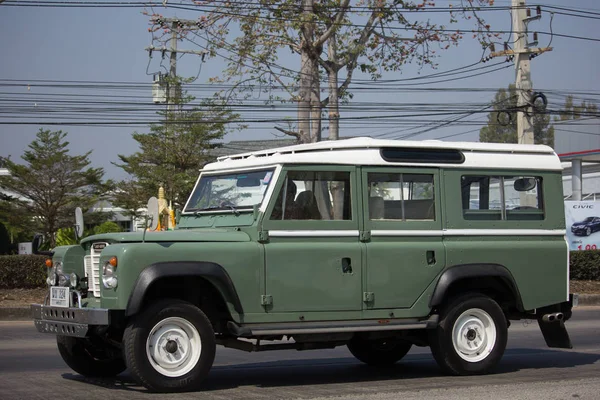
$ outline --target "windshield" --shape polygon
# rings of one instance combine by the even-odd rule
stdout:
[[[272,179],[274,173],[274,169],[268,169],[266,170],[239,172],[216,175],[208,175],[202,176],[194,191],[189,199],[184,212],[204,211],[213,210],[225,210],[252,209],[254,205],[261,205],[268,186]]]

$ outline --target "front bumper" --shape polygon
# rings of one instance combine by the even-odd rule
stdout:
[[[38,331],[42,333],[47,333],[64,336],[83,337],[87,337],[90,327],[95,326],[106,326],[110,325],[110,315],[109,310],[105,309],[83,308],[72,308],[54,307],[38,304],[32,304],[31,308],[35,325]]]

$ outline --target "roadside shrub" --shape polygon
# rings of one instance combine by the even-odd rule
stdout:
[[[121,232],[122,230],[120,226],[116,223],[112,221],[106,221],[98,226],[95,226],[93,230],[94,234],[111,233]]]
[[[584,251],[572,251],[570,254],[570,279],[575,280],[600,280],[600,250],[586,250]]]
[[[0,289],[29,288],[45,287],[47,274],[44,264],[46,256],[38,255],[8,255],[4,256],[0,256]]]

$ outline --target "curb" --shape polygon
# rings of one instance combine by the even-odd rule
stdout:
[[[15,321],[32,320],[32,313],[30,307],[0,307],[0,321]],[[600,306],[600,294],[580,294],[579,297],[578,304],[580,307],[589,306]]]
[[[0,307],[0,321],[13,321],[32,320],[32,313],[30,307],[5,307],[7,308]]]
[[[600,305],[600,294],[580,294],[578,297],[578,305],[581,306],[596,306]]]

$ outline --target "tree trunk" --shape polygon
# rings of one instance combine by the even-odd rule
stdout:
[[[319,65],[317,59],[313,56],[311,62],[312,74],[311,99],[311,142],[317,142],[321,141],[321,125],[322,127],[321,115],[322,107],[321,109],[320,86]]]
[[[298,127],[299,141],[302,143],[311,143],[311,126],[310,122],[311,114],[311,97],[313,82],[313,69],[310,52],[310,42],[312,39],[314,31],[311,23],[304,23],[301,29],[302,30],[300,84],[298,99]],[[313,14],[313,4],[314,0],[302,0],[303,12],[304,16],[307,20]]]
[[[336,37],[333,33],[328,43],[328,56],[330,64],[328,71],[329,101],[328,107],[329,111],[329,140],[339,140],[339,113],[338,90],[338,75],[337,54]]]

